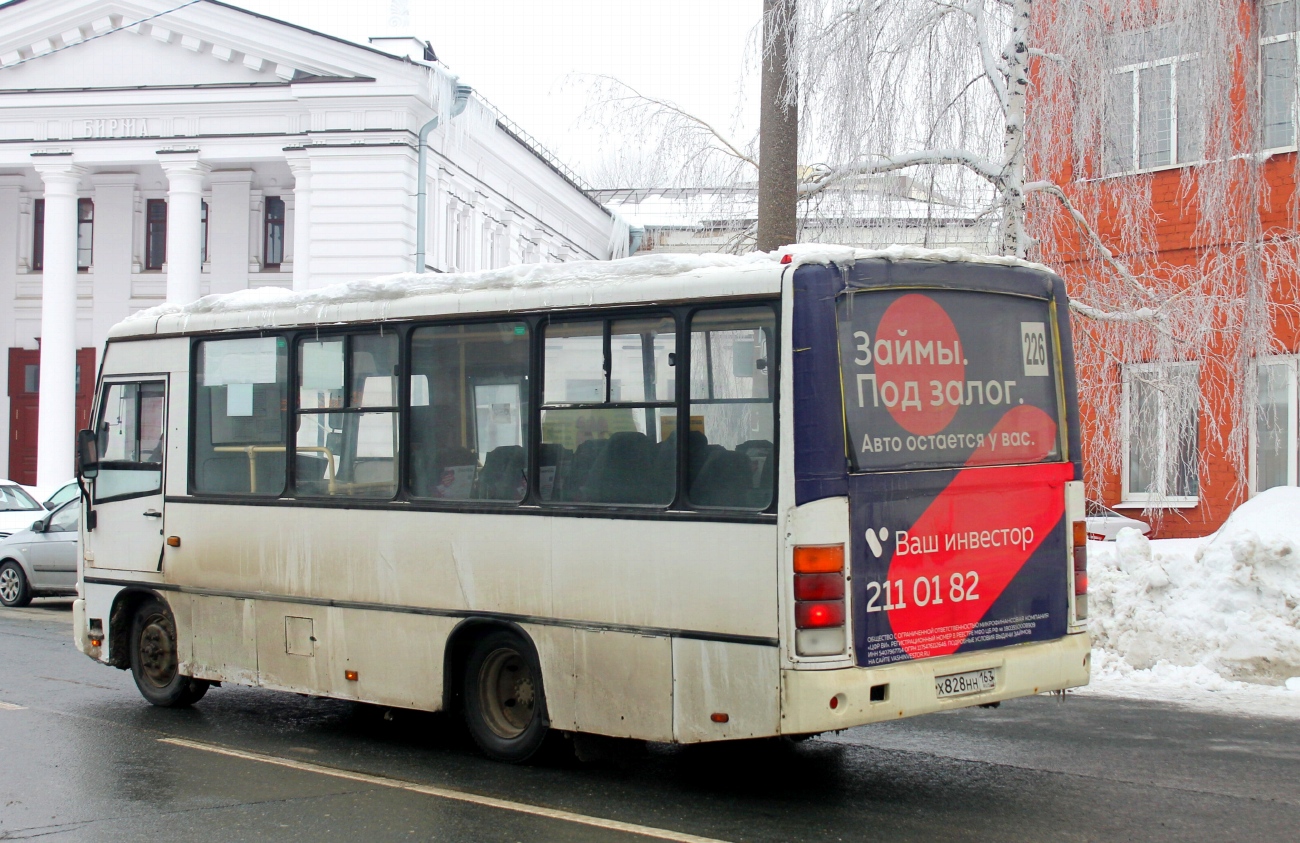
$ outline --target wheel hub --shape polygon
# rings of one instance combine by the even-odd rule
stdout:
[[[166,686],[174,679],[177,668],[176,651],[174,637],[168,625],[159,615],[148,619],[141,631],[139,649],[141,672],[151,683],[160,687]]]
[[[6,568],[0,571],[0,597],[6,602],[11,602],[17,599],[20,589],[20,582],[17,573],[11,568]]]
[[[533,721],[536,702],[536,686],[529,663],[515,649],[503,647],[494,651],[484,660],[479,676],[479,695],[484,719],[489,728],[502,739],[513,739],[519,737]]]

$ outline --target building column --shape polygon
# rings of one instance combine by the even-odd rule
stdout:
[[[20,174],[0,175],[0,302],[6,308],[13,308],[17,278],[14,270],[23,271],[19,256],[23,253],[21,220],[24,215],[20,211],[24,178]],[[9,425],[11,416],[7,389],[0,389],[0,439],[7,443],[12,441]],[[0,352],[15,345],[13,318],[0,322]],[[0,447],[0,477],[11,477],[8,464],[9,446]]]
[[[100,348],[110,328],[129,315],[134,257],[135,193],[138,174],[127,172],[94,174],[90,176],[94,191],[93,196],[95,215],[94,228],[92,345]]]
[[[210,168],[199,160],[196,152],[180,153],[160,153],[160,163],[168,179],[167,248],[167,276],[166,299],[169,304],[186,305],[200,298],[202,243],[201,207],[204,176]]]
[[[227,293],[249,287],[250,219],[250,197],[253,174],[251,170],[213,171],[209,176],[212,193],[212,202],[209,211],[209,232],[210,289],[212,293]]]
[[[79,183],[84,170],[65,157],[61,160],[37,163],[36,168],[44,183],[45,208],[38,425],[37,482],[39,486],[57,486],[73,476],[75,439],[77,228],[77,207]]]
[[[311,161],[304,150],[293,150],[287,157],[287,162],[294,177],[294,204],[295,212],[293,228],[293,263],[292,290],[297,291],[310,289],[310,243],[311,233],[310,222],[311,200]]]

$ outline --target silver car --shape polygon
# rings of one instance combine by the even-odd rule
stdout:
[[[76,595],[76,585],[78,525],[80,512],[80,499],[67,502],[37,520],[27,529],[19,531],[0,541],[0,606],[19,607],[27,605],[33,597]]]
[[[1119,531],[1127,526],[1133,528],[1143,535],[1148,535],[1151,529],[1147,523],[1121,514],[1096,501],[1090,500],[1086,502],[1086,528],[1089,539],[1097,541],[1114,541]]]

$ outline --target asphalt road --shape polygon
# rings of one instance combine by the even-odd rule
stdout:
[[[1212,715],[1159,705],[1094,698],[1038,698],[857,729],[800,744],[694,747],[597,745],[599,760],[583,764],[559,760],[514,768],[483,760],[453,718],[381,709],[238,687],[216,688],[192,711],[153,709],[140,698],[128,674],[94,664],[71,643],[69,602],[41,601],[26,610],[0,610],[0,840],[173,841],[591,841],[602,840],[849,841],[1296,840],[1300,829],[1300,731],[1294,721]]]

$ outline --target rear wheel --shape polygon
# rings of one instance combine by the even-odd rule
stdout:
[[[147,601],[138,608],[133,619],[131,639],[131,665],[133,677],[142,696],[153,705],[164,707],[187,707],[201,699],[207,692],[210,683],[180,674],[176,627],[168,607],[160,600],[155,598]]]
[[[22,607],[30,604],[32,597],[30,585],[21,567],[15,561],[7,560],[0,567],[0,604],[9,607]]]
[[[485,754],[495,759],[515,763],[523,762],[533,756],[543,744],[549,730],[539,662],[531,645],[515,633],[502,630],[482,636],[474,644],[467,658],[462,690],[467,726],[475,741]]]

